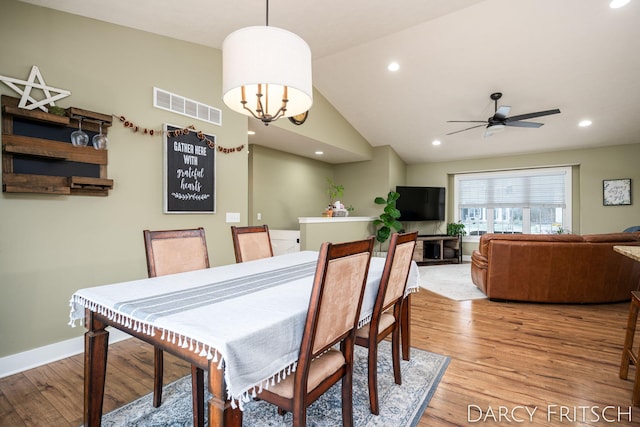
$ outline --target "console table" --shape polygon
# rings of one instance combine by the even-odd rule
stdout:
[[[414,252],[413,259],[419,265],[454,263],[462,263],[462,236],[436,235],[419,235],[416,244]]]

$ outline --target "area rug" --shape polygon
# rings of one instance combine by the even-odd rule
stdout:
[[[396,385],[393,380],[390,346],[389,341],[382,341],[378,352],[379,360],[378,386],[380,409],[380,416],[370,414],[367,386],[367,365],[366,361],[367,349],[356,346],[355,355],[353,393],[354,419],[356,427],[391,426],[416,426],[437,387],[450,361],[448,357],[413,348],[412,347],[410,361],[401,361],[402,385]],[[160,408],[153,408],[151,393],[102,417],[102,426],[111,427],[122,426],[141,427],[192,426],[191,378],[187,376],[164,387],[163,394],[163,402]],[[312,427],[334,427],[342,424],[341,411],[341,382],[334,386],[307,409],[307,426]],[[245,406],[242,425],[254,427],[260,426],[281,427],[292,425],[291,413],[284,416],[277,415],[276,407],[263,401],[252,401]],[[210,398],[208,391],[206,399]]]
[[[471,279],[471,263],[462,263],[460,264],[452,264],[423,266],[419,267],[421,287],[450,299],[460,301],[486,298],[486,295],[475,286]]]

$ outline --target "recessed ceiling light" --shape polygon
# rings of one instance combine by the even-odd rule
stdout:
[[[592,121],[587,119],[580,121],[578,125],[581,127],[587,127],[591,125],[592,123]]]
[[[318,155],[322,155],[324,154],[323,151],[315,151],[315,154]]]
[[[248,135],[255,135],[255,131],[253,131],[249,130],[248,133]]]
[[[438,140],[434,140],[432,143],[432,145],[437,146],[441,145],[441,141]]]
[[[388,66],[388,70],[393,72],[398,71],[400,67],[398,63],[396,62],[391,62]]]
[[[629,3],[630,0],[612,0],[609,5],[610,8],[614,8],[614,9],[622,7]]]

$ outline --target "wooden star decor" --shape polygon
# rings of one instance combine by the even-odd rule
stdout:
[[[38,108],[48,113],[46,105],[55,106],[55,101],[71,95],[70,91],[49,86],[47,86],[37,66],[33,64],[29,77],[26,81],[0,75],[0,80],[16,92],[22,96],[18,106],[23,109],[32,110]],[[44,94],[46,99],[38,100],[31,96],[32,89],[40,89]],[[21,85],[25,87],[22,88],[18,87]]]

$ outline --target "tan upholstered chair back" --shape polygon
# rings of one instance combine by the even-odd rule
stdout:
[[[279,412],[288,411],[293,414],[293,426],[306,426],[306,408],[339,381],[342,381],[342,412],[343,426],[353,426],[353,406],[352,391],[355,330],[360,312],[374,240],[370,239],[339,244],[323,243],[320,249],[301,341],[298,361],[295,371],[283,380],[262,389],[258,397],[279,407]]]
[[[357,330],[355,344],[368,348],[367,362],[370,409],[373,414],[379,415],[379,404],[377,384],[378,364],[378,344],[386,337],[391,334],[391,350],[393,366],[394,380],[396,384],[401,384],[400,355],[400,346],[402,314],[407,282],[418,232],[400,234],[393,233],[390,239],[389,248],[381,278],[372,314],[370,323],[363,325]],[[408,342],[408,334],[402,337]],[[408,315],[404,320],[408,320]]]
[[[148,276],[153,277],[201,269],[209,268],[209,261],[204,228],[176,230],[143,231],[147,260]]]
[[[392,257],[388,282],[384,299],[383,307],[386,308],[393,304],[399,299],[404,297],[408,276],[416,240],[414,239],[403,243],[397,244],[393,253],[387,255]]]
[[[259,259],[271,257],[273,254],[268,227],[266,224],[262,226],[236,227],[231,226],[235,254],[236,258],[236,262],[244,262]]]
[[[358,320],[361,302],[362,292],[367,275],[370,257],[369,251],[330,260],[326,270],[323,289],[316,328],[314,344],[312,352],[316,354],[327,348],[337,341],[356,326]]]
[[[373,237],[366,240],[336,244],[323,243],[320,250],[307,316],[306,323],[301,345],[299,366],[310,363],[313,358],[346,337],[354,337],[363,298],[374,241]]]

